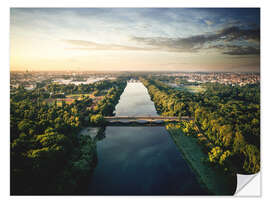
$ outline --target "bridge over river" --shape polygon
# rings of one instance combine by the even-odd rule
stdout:
[[[203,185],[197,177],[195,172],[189,165],[171,137],[164,127],[164,122],[179,122],[179,117],[159,116],[147,90],[142,83],[129,82],[120,98],[119,102],[115,108],[115,116],[105,117],[106,122],[104,131],[96,135],[97,166],[89,179],[89,184],[87,194],[90,195],[203,195],[208,194]],[[185,119],[185,116],[180,119]]]
[[[144,125],[151,124],[162,124],[166,122],[177,122],[181,120],[191,120],[192,118],[187,116],[183,116],[180,120],[179,117],[163,116],[106,116],[108,117],[104,117],[108,125],[116,124],[118,125],[125,124],[139,124]]]

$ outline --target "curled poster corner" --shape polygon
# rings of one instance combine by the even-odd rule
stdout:
[[[237,196],[259,196],[261,195],[260,188],[260,171],[259,173],[248,175],[237,174],[237,187],[236,191],[234,195]]]

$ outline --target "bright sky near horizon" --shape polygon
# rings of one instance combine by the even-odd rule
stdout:
[[[94,71],[98,70],[105,71],[214,71],[260,71],[260,8],[241,8],[237,9],[231,8],[200,8],[77,8],[11,8],[10,25],[10,70],[61,70]]]

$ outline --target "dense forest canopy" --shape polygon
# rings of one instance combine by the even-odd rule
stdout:
[[[95,165],[96,153],[95,142],[88,136],[79,136],[77,135],[82,126],[93,125],[102,125],[104,115],[113,115],[114,108],[118,101],[126,85],[126,81],[121,80],[115,81],[103,81],[92,84],[75,86],[73,85],[50,84],[41,88],[37,88],[32,91],[28,91],[23,88],[18,88],[15,93],[11,94],[10,102],[11,162],[11,194],[72,194],[77,192],[79,183],[89,176]],[[72,104],[67,104],[63,100],[61,107],[57,103],[49,104],[45,100],[56,93],[70,94],[71,93],[89,93],[97,91],[102,92],[103,98],[94,104],[92,99],[88,96],[84,96],[79,100],[75,100]]]
[[[209,154],[209,161],[223,166],[224,168],[241,173],[257,173],[260,169],[260,84],[254,84],[242,86],[236,85],[235,86],[216,83],[207,83],[203,84],[205,91],[195,94],[190,92],[178,90],[168,86],[164,82],[160,82],[157,78],[141,78],[141,80],[148,89],[151,98],[154,102],[158,112],[164,115],[179,116],[191,116],[195,121],[183,122],[177,127],[189,135],[202,136],[208,140],[203,142]],[[226,159],[226,166],[223,165]]]
[[[79,194],[83,191],[78,187],[83,185],[91,174],[97,162],[96,147],[96,139],[84,135],[78,136],[79,131],[85,126],[105,126],[104,116],[112,116],[116,105],[129,79],[139,79],[146,86],[159,114],[179,117],[186,116],[191,117],[190,121],[181,121],[177,123],[166,125],[169,131],[182,132],[186,135],[195,137],[207,156],[207,163],[230,173],[252,174],[260,171],[260,84],[258,83],[241,86],[206,82],[207,83],[188,82],[186,77],[171,77],[159,75],[151,75],[144,73],[129,73],[118,77],[116,80],[105,80],[96,82],[92,84],[63,84],[55,83],[50,80],[38,83],[33,90],[27,90],[22,86],[13,89],[10,93],[10,122],[11,166],[11,194]],[[173,82],[182,87],[193,85],[202,87],[203,91],[195,92],[187,91],[182,88],[175,88],[169,84]],[[104,128],[98,133],[101,140]]]

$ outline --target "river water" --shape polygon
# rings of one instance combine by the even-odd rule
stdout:
[[[88,194],[97,195],[198,195],[206,194],[206,191],[201,187],[196,178],[194,173],[184,159],[166,130],[163,126],[147,127],[122,127],[116,126],[114,127],[106,127],[104,138],[97,142],[97,155],[98,162],[90,181],[88,190]],[[142,83],[128,83],[116,107],[115,112],[117,116],[141,116],[149,115],[153,116],[157,115],[154,105],[146,89]]]

